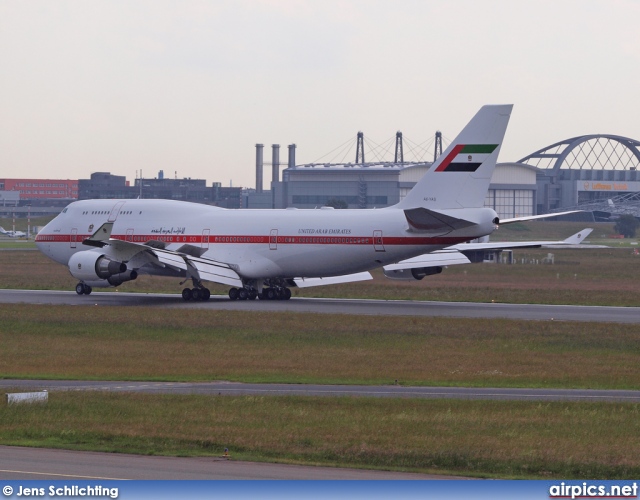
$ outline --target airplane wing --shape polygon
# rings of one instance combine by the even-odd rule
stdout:
[[[193,252],[181,247],[184,251],[173,251],[162,248],[163,244],[159,242],[152,242],[142,244],[110,238],[113,225],[112,221],[104,224],[89,238],[83,241],[85,245],[97,247],[110,247],[112,256],[123,262],[139,267],[150,265],[160,268],[168,268],[174,271],[185,272],[188,277],[219,283],[236,287],[244,287],[239,275],[233,270],[229,264],[200,257]]]
[[[303,288],[317,286],[336,284],[350,282],[361,281],[373,279],[371,274],[368,272],[363,272],[347,275],[329,277],[303,278],[295,278],[292,280],[298,288]]]
[[[511,242],[463,243],[448,247],[444,250],[456,250],[462,252],[473,250],[502,250],[518,248],[556,247],[561,246],[570,246],[579,245],[594,230],[590,228],[585,229],[561,241],[533,241]]]
[[[472,262],[462,253],[456,250],[443,249],[431,253],[425,254],[409,259],[404,260],[397,263],[388,265],[383,267],[384,271],[396,271],[406,269],[445,266],[464,264],[468,264]]]
[[[386,277],[404,279],[406,275],[399,272],[404,270],[419,269],[433,269],[432,274],[440,273],[442,267],[447,266],[472,263],[481,261],[485,250],[504,250],[518,248],[538,248],[542,247],[555,248],[568,248],[579,247],[581,242],[594,230],[587,228],[561,241],[534,241],[512,242],[464,243],[458,244],[430,253],[422,255],[383,267]]]

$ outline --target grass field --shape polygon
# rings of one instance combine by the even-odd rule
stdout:
[[[638,405],[590,403],[551,403],[355,398],[161,396],[154,394],[78,393],[52,393],[48,404],[4,407],[0,411],[0,442],[10,444],[135,453],[192,456],[220,456],[226,446],[234,459],[393,469],[487,477],[605,479],[636,479],[640,473],[640,417]]]
[[[187,316],[175,309],[58,306],[0,305],[0,376],[7,378],[65,378],[127,380],[229,380],[251,382],[370,384],[438,385],[506,387],[554,387],[640,389],[640,332],[636,325],[563,322],[369,316],[352,317],[339,315],[190,310]]]

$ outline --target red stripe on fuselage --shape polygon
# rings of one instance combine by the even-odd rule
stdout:
[[[164,236],[152,235],[137,235],[112,235],[113,239],[128,241],[139,244],[143,244],[150,241],[160,241],[170,244],[244,244],[263,244],[276,243],[280,245],[294,244],[299,245],[374,245],[374,237],[316,236],[290,236],[280,235],[276,237],[266,236],[232,235],[179,235]],[[383,236],[381,242],[375,242],[379,244],[398,246],[427,245],[444,245],[449,246],[469,240],[471,238],[459,237],[421,237]],[[49,242],[54,243],[71,243],[73,238],[76,243],[81,245],[83,240],[88,238],[92,235],[54,234],[50,235],[38,234],[35,241],[39,243]]]

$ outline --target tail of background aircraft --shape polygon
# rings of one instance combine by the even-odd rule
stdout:
[[[426,208],[434,210],[464,208],[479,208],[483,206],[513,105],[487,105],[482,107],[418,183],[396,207],[403,209]]]

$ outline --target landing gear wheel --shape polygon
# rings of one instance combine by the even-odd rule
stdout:
[[[236,288],[231,288],[228,293],[230,299],[233,300],[237,300],[239,295],[239,290]]]
[[[89,295],[90,295],[92,291],[92,287],[88,286],[89,285],[84,285],[84,294]]]
[[[267,300],[266,293],[267,292],[261,292],[257,294],[258,299],[261,300]]]
[[[204,288],[202,289],[201,290],[201,300],[206,301],[207,301],[210,299],[211,293],[209,289],[205,288]]]
[[[75,288],[76,293],[79,295],[83,295],[85,292],[85,285],[82,283],[78,283]]]
[[[273,288],[269,288],[266,292],[266,296],[268,300],[276,300],[277,298],[277,292]]]
[[[292,296],[291,291],[289,288],[285,288],[284,291],[284,295],[283,299],[286,300],[290,300],[291,296]]]
[[[183,300],[188,301],[192,300],[192,293],[191,289],[187,288],[184,288],[182,292],[182,296]]]
[[[258,297],[258,293],[254,290],[250,290],[252,291],[249,291],[248,299],[250,300],[254,300]]]
[[[238,299],[241,300],[247,300],[249,293],[246,289],[243,288],[238,291]]]
[[[198,301],[201,300],[201,293],[200,289],[196,288],[194,288],[191,290],[192,298],[194,301]]]

